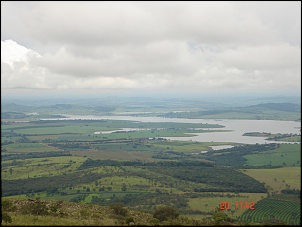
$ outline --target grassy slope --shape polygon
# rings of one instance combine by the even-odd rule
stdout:
[[[283,166],[300,165],[301,157],[301,145],[299,144],[281,144],[279,148],[272,150],[267,151],[256,154],[247,155],[243,156],[247,159],[247,164],[253,166],[260,166],[265,165],[280,166],[285,165]]]
[[[214,224],[208,221],[204,222],[186,218],[182,216],[180,216],[176,219],[169,221],[164,221],[160,222],[154,219],[152,214],[128,209],[124,207],[127,211],[125,216],[115,214],[113,210],[108,206],[104,206],[66,202],[61,201],[61,202],[41,200],[39,201],[48,207],[48,214],[44,215],[40,215],[24,214],[28,208],[28,205],[36,203],[36,201],[31,201],[23,199],[10,199],[14,207],[13,211],[8,212],[12,219],[12,223],[2,223],[3,226],[30,226],[34,225],[43,226],[82,226],[86,225],[95,226],[128,226],[126,221],[128,217],[133,217],[133,225],[143,226],[166,225],[212,225]],[[53,211],[49,208],[56,206],[57,210]]]
[[[276,191],[280,192],[283,189],[287,189],[286,184],[290,185],[290,188],[295,189],[300,189],[301,191],[301,167],[281,167],[283,168],[267,169],[248,169],[244,170],[244,173],[248,175],[261,182],[264,182],[266,186],[267,187],[271,188],[271,191]]]

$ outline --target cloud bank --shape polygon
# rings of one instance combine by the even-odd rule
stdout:
[[[180,92],[194,91],[199,92],[259,92],[300,93],[301,89],[301,2],[127,2],[1,2],[1,89],[51,89],[55,90],[82,89],[92,89],[96,91],[117,90],[126,90],[155,91],[168,90]]]

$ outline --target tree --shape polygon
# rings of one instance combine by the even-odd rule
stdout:
[[[178,217],[179,215],[179,214],[173,207],[167,206],[159,206],[153,213],[153,217],[161,221],[165,221],[170,219],[174,219]]]
[[[232,221],[231,218],[227,217],[229,216],[223,212],[218,208],[216,208],[216,210],[214,214],[213,213],[212,218],[214,221],[216,226],[221,225],[222,225],[226,222]]]
[[[205,205],[206,209],[208,206],[207,202]]]
[[[126,191],[127,189],[126,184],[124,182],[122,186],[122,191]]]

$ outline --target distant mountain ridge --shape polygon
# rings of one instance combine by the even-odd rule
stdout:
[[[163,115],[164,117],[177,118],[208,118],[231,119],[245,119],[268,120],[289,120],[300,121],[301,105],[290,103],[274,103],[268,102],[270,103],[265,103],[240,107],[218,108],[199,111],[179,112],[170,112]]]
[[[68,110],[73,108],[73,105],[69,104],[54,104],[56,105],[49,106],[49,108],[60,109],[67,109]]]
[[[266,103],[264,104],[260,104],[249,106],[250,107],[260,107],[268,109],[278,110],[278,111],[295,112],[301,112],[301,106],[296,104],[290,103]]]
[[[12,103],[5,103],[7,104],[2,104],[1,107],[1,111],[9,111],[22,112],[31,111],[32,109],[32,107],[18,104]]]
[[[174,110],[186,108],[187,103],[179,103],[175,106],[166,107],[169,112],[158,113],[158,108],[164,109],[160,104],[154,109],[150,107],[150,111],[154,111],[153,116],[179,118],[209,118],[232,119],[254,119],[261,120],[259,119],[268,120],[300,120],[301,106],[300,104],[288,102],[267,102],[251,105],[246,104],[246,106],[238,105],[237,107],[235,102],[233,107],[207,105],[203,106],[203,104],[196,102],[195,104],[195,108],[192,108],[191,103],[188,107],[188,111],[172,111]],[[6,103],[1,105],[1,118],[24,118],[27,113],[36,113],[44,115],[68,114],[101,114],[115,112],[114,114],[118,114],[120,112],[127,111],[134,106],[133,104],[127,105],[127,103],[123,105],[119,104],[109,104],[105,102],[100,105],[90,105],[86,103],[76,104],[71,104],[63,103],[52,105],[34,106],[11,103]],[[134,110],[138,109],[142,110],[145,108],[149,108],[145,103],[137,103]],[[143,116],[145,114],[139,114]]]

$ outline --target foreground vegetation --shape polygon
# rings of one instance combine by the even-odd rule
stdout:
[[[2,223],[3,226],[28,226],[32,225],[49,226],[64,226],[68,225],[75,226],[89,225],[98,226],[127,226],[131,225],[146,226],[165,226],[169,225],[188,226],[206,226],[229,225],[237,226],[246,225],[286,225],[286,223],[280,219],[278,209],[286,208],[287,212],[283,212],[282,215],[289,220],[290,225],[295,225],[299,224],[300,215],[292,205],[299,206],[297,202],[288,203],[270,199],[264,200],[261,204],[261,208],[255,213],[251,210],[244,213],[239,220],[229,217],[228,212],[224,212],[217,207],[210,217],[199,220],[193,218],[189,218],[179,214],[177,210],[170,206],[159,206],[150,213],[137,211],[127,208],[121,203],[115,203],[109,206],[104,206],[88,204],[84,204],[71,202],[42,200],[39,198],[34,199],[1,199]],[[271,218],[263,217],[263,212],[265,212],[272,207],[276,215]]]

